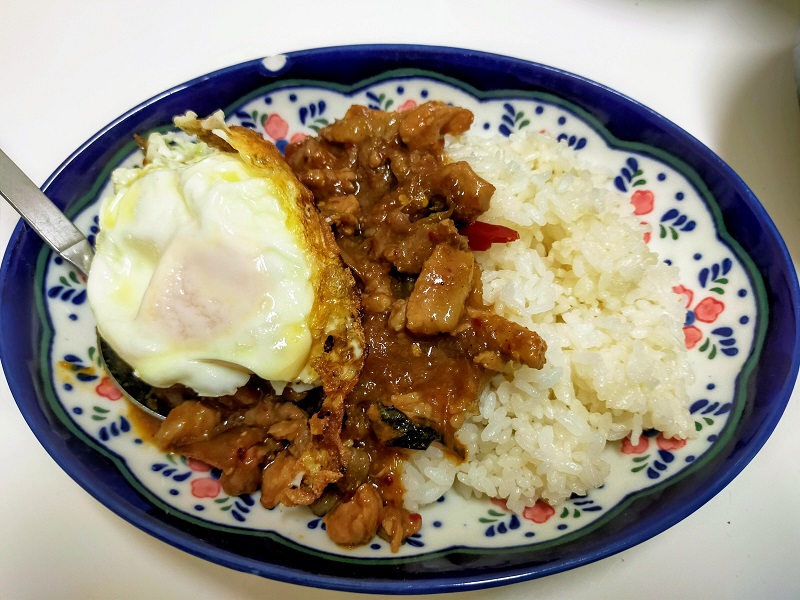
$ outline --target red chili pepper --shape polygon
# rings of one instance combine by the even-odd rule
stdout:
[[[460,233],[468,238],[469,248],[474,251],[484,251],[489,249],[492,244],[497,243],[507,243],[519,239],[519,234],[516,230],[503,226],[476,221],[461,229]]]

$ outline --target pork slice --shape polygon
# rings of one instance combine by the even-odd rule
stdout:
[[[472,281],[475,262],[471,252],[456,249],[445,243],[437,245],[430,257],[426,260],[409,298],[406,309],[407,328],[413,333],[424,334],[450,333],[454,331],[458,325],[465,307],[465,303],[472,289]]]
[[[274,460],[262,471],[261,503],[265,508],[270,509],[282,503],[288,506],[293,505],[286,500],[286,490],[293,486],[299,485],[299,481],[302,477],[303,470],[297,458],[291,455],[287,450],[277,455]]]
[[[334,227],[339,234],[348,235],[352,235],[358,230],[361,213],[359,202],[355,195],[349,195],[332,197],[318,203],[318,207],[322,215],[331,226]]]
[[[477,175],[468,163],[462,161],[446,164],[432,177],[431,186],[431,191],[446,198],[449,206],[453,209],[453,219],[460,224],[471,223],[488,210],[490,202],[495,190],[494,186]]]
[[[224,472],[233,470],[248,449],[267,440],[268,436],[266,430],[256,427],[243,427],[239,426],[228,430],[210,439],[182,445],[178,449],[181,454],[201,461],[218,468]]]
[[[413,274],[420,273],[424,265],[438,244],[446,242],[453,246],[467,248],[465,239],[460,235],[453,222],[445,213],[436,213],[413,222],[407,215],[398,211],[389,214],[384,222],[380,225],[372,239],[371,253],[374,257],[383,259],[391,263],[400,273]]]
[[[172,409],[154,436],[154,441],[163,450],[172,450],[179,446],[208,439],[217,433],[218,428],[222,422],[222,411],[197,401],[187,401]]]
[[[269,400],[261,402],[243,414],[241,424],[249,426],[264,427],[266,430],[276,423],[281,421],[298,419],[307,420],[308,414],[295,404],[287,401]]]
[[[307,137],[302,142],[292,143],[287,146],[285,150],[285,157],[287,162],[293,170],[297,173],[312,169],[331,168],[336,162],[336,158],[330,151],[318,138],[312,137]]]
[[[383,502],[380,494],[377,489],[370,484],[366,483],[358,487],[352,498],[339,504],[324,517],[327,533],[335,543],[345,546],[356,546],[365,544],[374,538],[378,530],[383,507]]]
[[[390,113],[371,109],[361,105],[352,105],[348,110],[343,118],[324,128],[319,134],[322,138],[330,142],[345,144],[357,144],[376,136],[385,139],[392,139],[397,135],[398,121],[396,113]]]
[[[483,310],[470,307],[467,311],[467,318],[457,334],[458,339],[467,352],[475,361],[492,370],[500,370],[505,363],[510,361],[519,362],[536,369],[541,369],[545,363],[546,342],[535,332],[502,317]]]
[[[220,478],[220,482],[225,492],[231,496],[236,496],[253,493],[260,488],[262,481],[262,472],[265,464],[270,458],[275,456],[282,448],[282,444],[275,440],[269,439],[262,443],[254,445],[240,453],[231,467],[223,472]]]
[[[322,168],[320,169],[309,169],[298,174],[298,179],[313,192],[318,201],[321,199],[343,196],[355,193],[358,187],[357,180],[357,175],[349,168],[341,169]]]
[[[464,132],[471,126],[473,119],[473,114],[468,110],[458,107],[447,105],[440,102],[433,101],[424,103],[413,109],[401,114],[402,120],[399,130],[400,138],[410,149],[436,148],[442,136],[448,134],[456,135]]]

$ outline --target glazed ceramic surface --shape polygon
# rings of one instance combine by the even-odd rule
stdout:
[[[203,115],[222,107],[230,122],[257,130],[280,148],[333,122],[354,102],[385,110],[404,110],[431,99],[468,107],[475,115],[474,128],[488,136],[506,137],[522,130],[541,131],[558,139],[587,162],[609,174],[609,186],[630,199],[633,212],[649,226],[648,243],[664,261],[680,267],[680,292],[686,299],[685,340],[697,378],[689,393],[697,437],[682,443],[651,432],[634,445],[628,440],[608,445],[604,455],[612,470],[604,487],[553,508],[540,503],[517,516],[489,498],[467,500],[452,492],[422,510],[423,526],[395,555],[380,538],[358,549],[343,549],[329,541],[320,520],[304,508],[264,510],[254,496],[229,497],[222,491],[217,471],[199,462],[159,452],[137,426],[127,404],[105,374],[96,348],[93,317],[86,301],[85,284],[73,269],[42,247],[29,231],[18,230],[3,264],[0,350],[11,388],[32,429],[62,467],[96,497],[126,519],[170,543],[223,565],[297,583],[361,591],[411,593],[465,589],[539,576],[591,561],[645,540],[689,514],[730,481],[765,441],[788,399],[797,366],[797,286],[792,265],[771,222],[744,184],[712,153],[666,120],[608,89],[549,68],[502,57],[447,49],[402,47],[352,47],[291,54],[236,66],[172,90],[138,107],[101,132],[64,164],[45,187],[50,196],[67,208],[91,241],[97,232],[98,201],[110,192],[109,176],[114,167],[134,165],[140,159],[131,135],[168,127],[172,116],[190,108]],[[785,353],[777,360],[762,360],[781,347]],[[21,370],[23,359],[34,368]]]

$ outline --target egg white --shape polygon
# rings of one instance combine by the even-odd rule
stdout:
[[[145,382],[161,388],[183,383],[205,397],[232,394],[254,373],[280,388],[288,382],[316,383],[316,375],[307,365],[313,338],[308,323],[315,299],[311,281],[315,266],[297,227],[296,207],[282,185],[256,172],[237,155],[220,152],[180,134],[152,134],[148,141],[146,167],[120,170],[114,173],[115,194],[103,202],[100,213],[100,231],[88,283],[89,298],[100,333]]]

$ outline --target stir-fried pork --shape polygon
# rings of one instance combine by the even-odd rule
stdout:
[[[303,141],[287,146],[286,160],[299,179],[313,192],[317,208],[333,229],[341,255],[354,274],[361,292],[367,353],[356,387],[339,387],[335,361],[318,365],[325,386],[309,395],[287,391],[278,397],[269,386],[255,381],[231,398],[190,400],[174,409],[154,437],[160,447],[202,460],[222,470],[221,483],[229,495],[260,490],[264,507],[306,505],[324,518],[329,537],[346,547],[368,543],[376,534],[388,540],[394,551],[421,527],[421,518],[402,507],[401,465],[408,452],[438,442],[457,458],[463,454],[454,434],[474,408],[479,391],[491,373],[513,360],[540,369],[546,346],[537,334],[496,315],[483,303],[480,269],[462,231],[487,210],[494,188],[463,162],[448,163],[442,152],[442,135],[463,133],[473,121],[471,112],[432,101],[403,113],[387,113],[353,105],[344,118]]]

